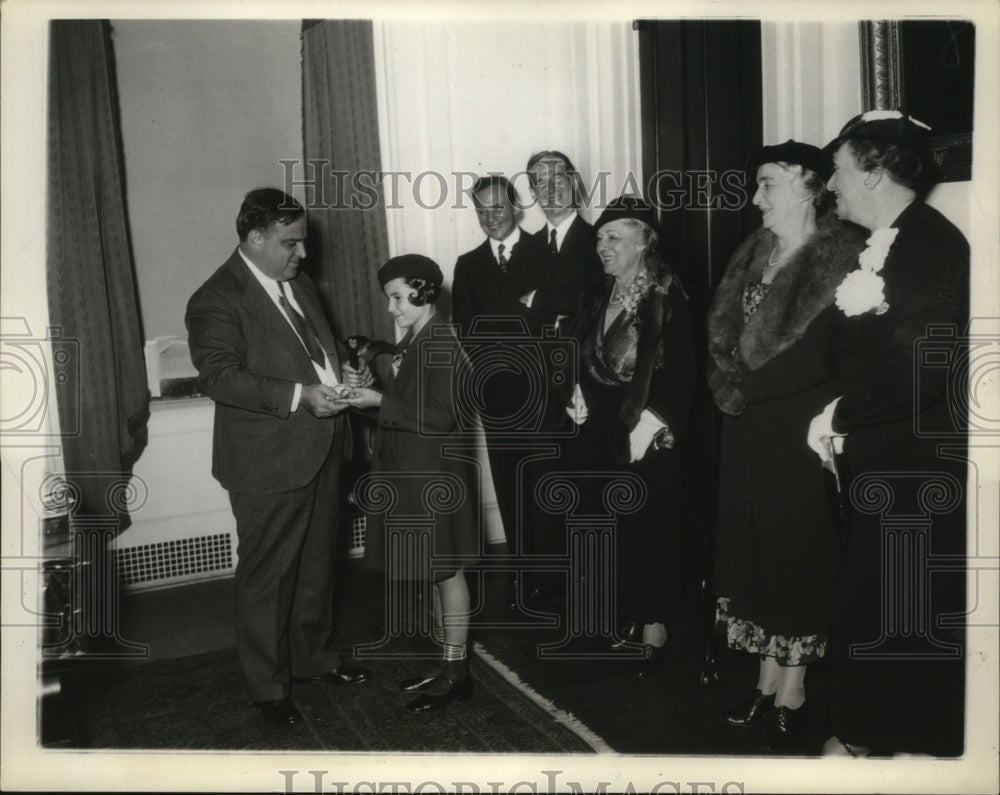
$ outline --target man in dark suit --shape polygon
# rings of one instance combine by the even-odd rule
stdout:
[[[540,316],[527,310],[519,299],[539,281],[543,264],[540,256],[544,251],[533,237],[518,226],[518,199],[515,189],[505,177],[493,175],[478,178],[470,190],[480,226],[487,238],[478,247],[459,256],[455,267],[453,283],[453,320],[458,323],[463,337],[469,336],[473,321],[477,318],[476,328],[480,334],[489,329],[502,333],[522,324],[520,317],[531,331],[539,331]]]
[[[365,682],[370,672],[342,661],[332,644],[332,573],[339,507],[338,483],[344,435],[336,345],[312,281],[298,270],[305,253],[306,221],[304,208],[293,198],[276,189],[263,188],[248,192],[236,220],[239,244],[231,256],[191,297],[185,314],[192,360],[198,369],[200,389],[215,401],[212,472],[229,494],[238,529],[238,561],[235,575],[237,640],[241,663],[252,699],[268,724],[288,725],[302,719],[290,697],[291,679],[322,679],[336,684]]]
[[[540,335],[543,322],[552,320],[547,316],[529,309],[519,300],[540,278],[543,253],[532,236],[518,226],[518,198],[514,188],[504,176],[492,175],[479,178],[470,189],[480,226],[487,237],[480,246],[459,256],[455,267],[452,293],[453,319],[459,326],[463,346],[478,376],[476,396],[471,396],[483,424],[496,497],[510,554],[527,552],[531,541],[518,509],[520,465],[535,443],[533,434],[539,430],[544,406],[532,381],[532,373],[544,372],[544,363],[538,361],[539,348],[530,341]],[[510,608],[517,608],[516,578],[511,580]],[[459,412],[474,408],[458,406]]]
[[[575,315],[578,300],[587,286],[604,273],[596,251],[596,237],[593,227],[578,214],[582,191],[579,173],[566,155],[558,151],[542,151],[531,156],[526,167],[532,192],[546,218],[546,225],[533,235],[536,242],[546,253],[542,276],[525,298],[525,303],[536,311],[549,313],[554,318]]]

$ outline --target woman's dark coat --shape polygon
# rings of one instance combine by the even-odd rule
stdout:
[[[833,302],[836,285],[855,267],[866,236],[863,230],[823,217],[814,233],[778,272],[756,312],[744,323],[740,298],[747,281],[759,281],[777,237],[764,228],[751,235],[734,253],[715,295],[708,317],[710,363],[709,381],[717,404],[727,415],[723,418],[715,559],[715,593],[729,600],[729,615],[755,623],[767,633],[790,637],[827,634],[829,603],[835,579],[839,541],[831,516],[824,471],[805,441],[810,422],[837,393],[830,355],[830,316],[824,312]]]

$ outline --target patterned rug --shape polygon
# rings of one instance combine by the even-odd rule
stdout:
[[[424,662],[398,659],[380,660],[370,665],[375,674],[371,682],[357,686],[336,686],[320,681],[294,687],[293,697],[305,720],[287,729],[265,725],[247,697],[235,648],[180,658],[110,669],[77,681],[77,699],[82,711],[86,747],[105,749],[302,750],[566,754],[609,750],[597,737],[529,689],[518,686],[515,676],[480,646],[481,657],[474,654],[469,667],[475,683],[474,697],[466,702],[454,701],[444,711],[414,715],[404,709],[410,696],[399,691],[396,683],[422,669]]]

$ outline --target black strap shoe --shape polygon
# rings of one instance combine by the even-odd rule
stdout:
[[[774,705],[775,693],[765,695],[759,689],[755,689],[752,695],[738,705],[729,713],[725,717],[726,722],[733,726],[743,728],[751,726],[761,721],[770,711]]]
[[[467,675],[456,681],[452,681],[443,677],[437,677],[427,685],[421,694],[407,705],[407,710],[411,712],[423,712],[442,709],[454,700],[469,700],[473,693],[473,685],[471,676]]]
[[[262,717],[268,724],[276,726],[288,726],[302,721],[302,716],[290,698],[286,697],[278,700],[254,701],[254,704],[259,711]]]

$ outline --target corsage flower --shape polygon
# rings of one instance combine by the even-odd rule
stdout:
[[[859,255],[859,269],[853,271],[846,276],[836,289],[836,304],[848,317],[862,314],[873,309],[880,315],[887,311],[889,307],[884,298],[884,279],[877,274],[882,270],[885,260],[898,232],[898,228],[882,228],[874,231],[867,241],[867,247]]]

